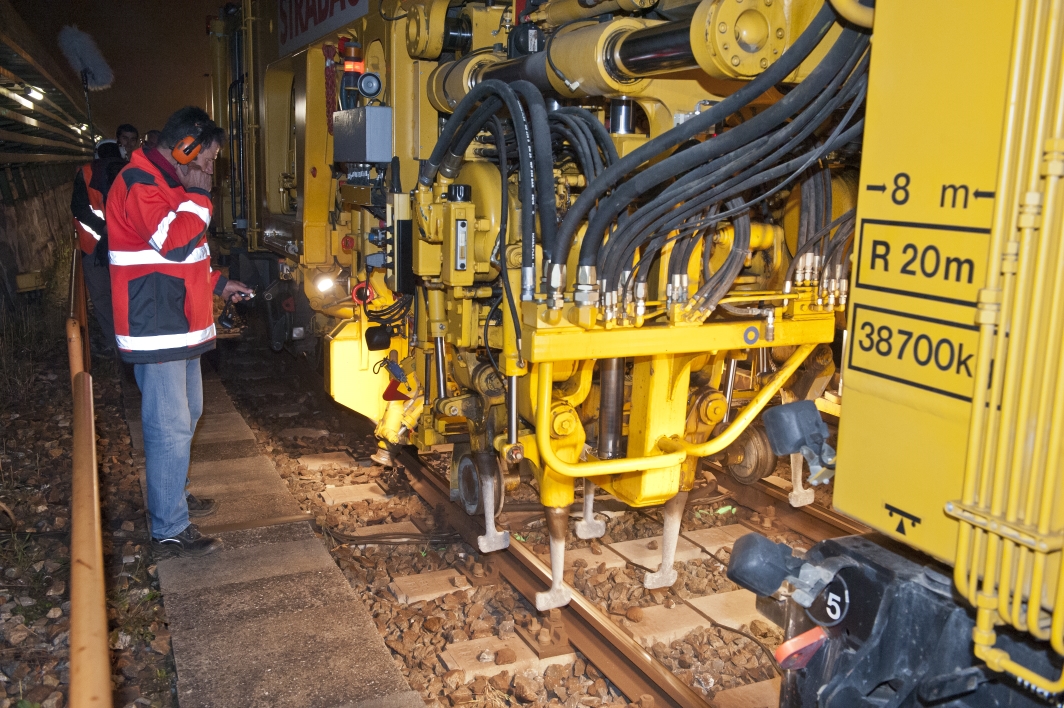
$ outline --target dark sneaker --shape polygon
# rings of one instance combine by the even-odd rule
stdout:
[[[191,494],[187,494],[186,497],[189,517],[195,518],[208,516],[214,513],[219,505],[215,500],[206,498],[200,499]]]
[[[161,539],[152,538],[152,546],[155,551],[179,557],[196,557],[208,555],[222,547],[221,539],[202,535],[194,524],[190,524],[185,530],[174,536]]]

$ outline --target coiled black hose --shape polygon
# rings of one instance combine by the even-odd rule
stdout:
[[[602,197],[620,180],[646,162],[674,148],[697,135],[706,132],[725,118],[743,107],[791,74],[821,41],[835,22],[836,16],[829,3],[824,3],[807,28],[784,54],[763,73],[739,90],[711,108],[656,138],[649,141],[621,159],[615,161],[582,192],[559,226],[556,248],[551,257],[553,262],[566,262],[579,227]]]
[[[746,122],[720,135],[660,161],[619,186],[600,206],[596,214],[590,219],[582,242],[579,265],[595,265],[610,222],[642,194],[676,175],[684,173],[700,164],[740,148],[765,135],[776,128],[819,96],[857,49],[867,44],[867,36],[852,30],[844,30],[827,55],[801,84],[777,102]]]

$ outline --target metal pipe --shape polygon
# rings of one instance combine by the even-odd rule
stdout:
[[[554,88],[548,77],[548,68],[546,60],[546,52],[537,52],[532,54],[510,60],[486,64],[477,72],[476,79],[477,83],[490,79],[494,79],[509,83],[519,80],[525,80],[534,84],[538,90],[554,93]]]
[[[646,27],[621,36],[613,43],[606,59],[611,69],[625,78],[649,76],[699,67],[691,47],[691,19]]]
[[[634,132],[634,125],[633,100],[626,98],[620,98],[610,100],[610,110],[609,114],[610,126],[610,133],[618,135],[626,135]]]
[[[244,180],[245,198],[248,205],[246,235],[250,248],[255,249],[259,247],[259,235],[258,172],[257,167],[259,122],[256,86],[256,80],[259,74],[256,58],[255,25],[258,19],[253,12],[254,3],[250,0],[243,0],[242,7],[244,66],[248,79],[245,83],[244,112],[246,116],[244,136],[246,160]]]
[[[434,337],[434,348],[437,390],[437,398],[441,399],[445,398],[447,394],[446,377],[446,358],[444,338],[442,336]]]
[[[1004,323],[997,302],[986,301],[978,304],[981,316],[980,332],[973,379],[977,381],[992,381],[990,387],[975,386],[973,392],[964,478],[961,501],[967,504],[983,504],[989,479],[987,455],[997,400],[999,396],[1003,366],[994,367],[991,378],[990,361],[1004,361],[1004,338],[997,338],[998,327]],[[1018,208],[1012,202],[1021,152],[1020,139],[1027,110],[1024,100],[1024,83],[1034,2],[1024,0],[1018,4],[1013,34],[1013,55],[1009,72],[1007,108],[1002,129],[1001,153],[996,193],[1002,195],[1002,200],[995,203],[994,220],[991,236],[989,263],[1000,263],[1003,259],[1012,217]],[[962,522],[959,527],[954,579],[958,592],[974,605],[978,591],[979,549],[985,534]],[[1012,277],[996,267],[988,269],[985,293],[1002,292],[1001,303],[1011,300]]]
[[[597,456],[601,459],[612,459],[622,456],[623,401],[624,397],[624,358],[609,358],[599,360],[600,405],[599,410],[598,449]]]
[[[735,441],[792,375],[817,345],[813,343],[808,343],[799,346],[787,361],[759,391],[743,409],[740,414],[722,433],[702,443],[691,443],[677,436],[671,437],[662,437],[658,442],[658,448],[668,452],[682,451],[694,457],[705,457],[719,452]]]
[[[424,368],[426,379],[424,387],[424,402],[427,407],[431,402],[431,393],[430,391],[431,387],[428,381],[429,372],[431,372],[433,367],[432,356],[431,352],[426,351],[424,355]]]
[[[518,394],[517,390],[518,384],[518,375],[513,375],[509,377],[508,395],[509,393],[508,410],[508,428],[507,433],[508,445],[515,445],[519,443],[519,425]]]
[[[74,376],[73,391],[74,404],[71,513],[70,614],[70,668],[69,705],[73,708],[110,708],[112,701],[110,654],[108,642],[107,617],[98,483],[95,444],[92,380],[88,373],[80,372]]]
[[[737,366],[737,359],[729,359],[727,363],[727,367],[725,375],[725,382],[724,391],[726,406],[722,422],[726,423],[730,422]]]

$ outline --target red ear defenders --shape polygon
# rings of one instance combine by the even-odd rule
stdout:
[[[200,152],[202,147],[203,138],[206,131],[201,130],[199,136],[187,135],[176,143],[172,149],[172,157],[181,165],[187,165],[193,162]]]

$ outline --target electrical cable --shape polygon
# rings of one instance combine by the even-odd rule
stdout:
[[[519,358],[521,346],[520,321],[515,300],[509,280],[506,249],[509,207],[508,152],[505,136],[505,128],[501,120],[497,117],[493,117],[489,123],[498,147],[499,153],[501,208],[500,227],[497,244],[503,289],[511,315],[515,336],[515,342]]]
[[[553,72],[572,94],[579,88],[580,82],[571,82],[554,62],[551,55],[551,48],[553,40],[566,28],[576,23],[581,22],[588,23],[588,18],[579,18],[565,22],[558,26],[548,38],[544,49],[546,61]]]
[[[378,0],[378,11],[382,19],[383,19],[387,22],[397,21],[403,19],[407,17],[409,13],[405,13],[401,15],[397,16],[386,16],[384,13],[383,4],[383,0]]]

